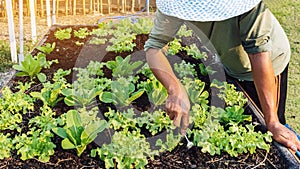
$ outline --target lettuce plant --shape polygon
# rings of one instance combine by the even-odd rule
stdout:
[[[109,34],[108,33],[107,29],[100,27],[102,28],[93,29],[90,33],[91,35],[95,35],[97,37],[105,37]]]
[[[235,105],[231,107],[226,107],[224,113],[221,113],[220,122],[225,124],[229,124],[231,122],[235,122],[233,123],[239,124],[246,121],[251,122],[252,120],[252,116],[250,115],[245,115],[244,113],[244,109],[242,107]]]
[[[130,80],[123,77],[120,77],[110,83],[110,87],[111,91],[105,91],[99,95],[100,100],[106,103],[112,103],[118,106],[125,107],[123,106],[127,106],[142,95],[144,92],[145,91],[141,89],[137,91],[135,91],[135,85]]]
[[[195,79],[187,78],[186,77],[182,79],[182,82],[188,94],[190,101],[195,104],[199,104],[202,108],[207,109],[208,107],[208,99],[209,95],[208,91],[205,90],[205,83],[198,79]]]
[[[109,169],[115,167],[115,166],[119,169],[135,168],[137,169],[144,168],[144,166],[148,164],[148,158],[154,159],[154,155],[158,155],[158,151],[151,150],[150,145],[146,140],[145,136],[142,135],[135,131],[131,132],[127,132],[121,131],[122,132],[117,132],[113,135],[112,140],[110,144],[103,144],[101,148],[99,148],[92,150],[91,155],[92,157],[96,157],[98,153],[100,159],[105,162],[105,168]]]
[[[166,114],[166,112],[160,109],[150,113],[147,111],[142,112],[141,116],[139,117],[137,117],[137,124],[141,127],[145,126],[146,129],[153,135],[155,135],[163,130],[165,130],[174,129],[175,127],[170,119]]]
[[[43,46],[38,46],[35,48],[42,52],[46,54],[50,54],[54,49],[56,45],[56,43],[55,42],[51,43],[53,44],[47,43]]]
[[[150,18],[139,18],[133,25],[132,23],[132,27],[131,25],[133,33],[140,34],[149,34],[153,26],[153,20]]]
[[[31,159],[38,157],[38,161],[39,160],[43,162],[47,162],[50,160],[50,156],[54,154],[54,149],[56,146],[51,140],[51,138],[55,135],[49,131],[44,131],[40,129],[32,128],[29,129],[31,130],[26,133],[27,134],[23,133],[22,135],[17,135],[13,140],[13,142],[17,151],[17,154],[21,155],[20,159],[24,160]]]
[[[5,130],[7,129],[12,130],[17,129],[20,133],[21,129],[19,126],[19,122],[20,123],[23,121],[22,114],[26,114],[27,112],[35,110],[34,109],[34,99],[28,95],[24,93],[27,88],[23,86],[22,90],[18,90],[20,91],[14,93],[7,87],[5,87],[2,91],[2,96],[0,99],[0,111],[1,109],[0,116],[0,130]]]
[[[88,124],[84,125],[83,124],[80,114],[77,110],[69,110],[66,115],[66,123],[64,127],[58,127],[53,129],[53,132],[64,139],[61,143],[63,149],[76,149],[77,151],[77,155],[80,156],[86,148],[86,146],[92,142],[98,135],[101,132],[106,128],[108,127],[108,123],[104,120],[96,119],[94,121],[90,121]]]
[[[36,78],[36,75],[41,82],[45,82],[46,80],[46,76],[45,74],[40,72],[42,69],[43,68],[49,68],[52,64],[53,63],[58,63],[58,60],[47,61],[46,58],[45,54],[41,53],[38,53],[37,56],[33,56],[30,54],[29,54],[24,57],[24,61],[23,61],[18,65],[14,65],[13,68],[19,71],[14,75],[19,76],[29,76],[31,80],[32,81],[35,76]]]
[[[164,104],[165,100],[167,99],[168,95],[166,88],[155,78],[152,79],[154,80],[147,79],[147,81],[142,82],[139,84],[139,88],[141,88],[146,91],[148,98],[150,102],[151,103],[152,103],[156,106],[158,106]]]
[[[100,95],[110,84],[110,80],[106,78],[98,78],[94,76],[103,76],[104,74],[102,70],[103,64],[98,62],[90,62],[87,68],[77,68],[78,74],[76,74],[77,78],[73,83],[71,87],[72,88],[67,88],[63,90],[62,89],[62,94],[65,96],[64,101],[68,106],[74,106],[87,107],[91,105],[96,102],[96,97]]]
[[[74,36],[79,38],[82,39],[86,38],[89,34],[90,36],[90,33],[87,28],[81,28],[78,30],[74,30]]]
[[[192,45],[187,46],[183,48],[187,53],[187,55],[191,56],[196,59],[198,59],[196,60],[202,59],[206,60],[208,56],[207,55],[206,53],[202,52],[201,53],[196,44],[192,44]]]
[[[131,108],[121,112],[112,110],[113,109],[109,109],[109,111],[105,113],[105,116],[109,119],[108,123],[111,125],[109,126],[115,130],[119,130],[121,129],[124,131],[131,131],[133,130],[140,131],[139,127],[138,129],[137,126],[137,121],[135,113],[133,109]]]
[[[194,67],[195,67],[195,65],[190,63],[186,63],[183,59],[182,62],[178,64],[179,63],[175,63],[174,66],[174,70],[176,71],[179,78],[188,77],[192,78],[195,77],[196,77],[196,71]]]
[[[246,97],[244,96],[242,92],[236,90],[236,88],[233,84],[229,84],[226,82],[221,83],[219,82],[213,81],[213,83],[211,83],[211,87],[215,87],[221,89],[221,91],[219,95],[218,93],[218,97],[225,101],[226,105],[229,106],[237,105],[241,107],[243,107],[246,102],[248,101]]]
[[[69,70],[63,71],[65,70],[60,69],[54,74],[53,81],[55,83],[51,83],[50,81],[43,83],[43,87],[40,92],[31,92],[30,95],[35,98],[42,100],[44,104],[46,104],[50,106],[50,107],[54,107],[58,102],[64,99],[64,98],[60,96],[62,95],[63,91],[64,90],[68,89],[70,87],[70,83],[69,85],[66,80],[63,76],[69,75],[71,71]]]
[[[94,37],[90,39],[89,44],[100,45],[102,45],[106,43],[107,39],[95,37]]]
[[[71,37],[72,28],[70,27],[65,29],[60,29],[55,32],[54,34],[55,38],[61,40],[70,39]]]
[[[219,155],[223,152],[227,152],[230,156],[238,157],[238,154],[250,152],[252,155],[256,150],[258,148],[263,149],[269,151],[270,147],[269,143],[272,141],[270,132],[263,134],[259,132],[255,132],[253,124],[247,124],[248,118],[245,116],[239,116],[239,120],[229,120],[225,127],[221,123],[220,119],[224,119],[224,110],[221,108],[211,107],[211,109],[206,115],[206,119],[204,123],[202,118],[201,123],[203,124],[195,124],[193,129],[188,131],[189,135],[193,135],[193,140],[194,144],[201,148],[202,153],[208,153],[213,156],[214,155]],[[204,112],[198,111],[192,111],[195,113],[202,113]],[[201,118],[201,115],[195,115]],[[239,124],[240,123],[245,123],[245,125]],[[239,114],[240,112],[236,113]]]
[[[69,88],[62,90],[62,94],[65,96],[64,101],[68,106],[74,106],[87,107],[95,102],[95,98],[98,96],[103,92],[103,88],[100,86],[96,88],[96,87],[92,89],[88,89],[84,88],[84,86],[79,87],[80,83],[79,85],[77,82],[74,82],[73,86],[75,85],[74,89],[70,88]]]
[[[41,115],[35,117],[30,120],[28,124],[30,128],[28,132],[16,136],[13,140],[13,144],[15,145],[15,149],[17,150],[17,154],[20,154],[22,160],[32,159],[37,157],[40,161],[44,162],[48,162],[50,160],[50,156],[54,154],[54,149],[56,146],[52,141],[54,134],[50,131],[58,125],[63,123],[63,120],[60,118],[54,118],[55,114],[49,106],[45,105],[41,109]]]
[[[0,159],[3,160],[5,158],[10,157],[11,153],[11,150],[15,148],[13,146],[12,139],[10,138],[10,134],[9,133],[7,134],[0,133]]]
[[[135,69],[136,69],[143,63],[142,61],[130,62],[131,56],[132,55],[129,55],[124,58],[124,59],[120,56],[118,56],[114,59],[116,60],[106,62],[106,67],[112,70],[112,75],[113,77],[117,77],[133,75]]]
[[[134,34],[126,33],[126,31],[124,32],[120,32],[113,34],[116,36],[112,38],[108,41],[113,44],[111,45],[109,45],[106,49],[106,51],[112,51],[118,53],[129,51],[133,51],[133,48],[137,45],[132,41],[136,39],[136,35]]]
[[[174,40],[168,43],[168,49],[166,53],[168,55],[174,55],[178,53],[183,49],[181,44],[181,40],[176,38],[174,38]]]
[[[192,30],[188,30],[186,25],[184,24],[183,24],[178,31],[176,35],[178,35],[180,37],[187,37],[192,36]]]

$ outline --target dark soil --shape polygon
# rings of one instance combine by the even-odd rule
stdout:
[[[213,156],[201,152],[199,148],[195,147],[187,150],[185,140],[182,140],[183,144],[178,146],[171,152],[162,153],[160,156],[156,156],[154,160],[150,160],[146,168],[168,168],[172,169],[193,168],[209,168],[213,169],[222,168],[234,168],[238,169],[245,168],[287,168],[285,162],[279,153],[275,146],[271,145],[270,153],[259,149],[256,154],[243,154],[237,157],[231,157],[227,154],[224,154]],[[59,68],[70,69],[74,67],[85,67],[91,60],[104,61],[112,60],[119,55],[124,57],[131,53],[126,52],[117,54],[113,52],[104,53],[105,49],[105,46],[100,47],[96,45],[85,45],[84,47],[75,45],[75,41],[85,42],[88,38],[84,40],[74,37],[68,40],[58,41],[54,36],[54,31],[60,28],[72,27],[73,31],[82,27],[87,27],[91,30],[97,26],[89,25],[83,26],[55,26],[51,27],[48,33],[43,40],[40,45],[44,43],[51,43],[56,42],[56,48],[51,54],[47,55],[47,60],[58,59],[60,64],[54,64],[49,70],[43,70],[43,72],[47,74],[48,79],[51,79],[54,72]],[[53,141],[56,145],[55,153],[47,163],[41,162],[36,159],[22,161],[17,153],[12,151],[12,156],[3,160],[0,160],[0,168],[71,168],[105,168],[104,162],[96,158],[92,158],[90,155],[90,150],[98,146],[94,143],[90,144],[85,152],[79,158],[76,154],[75,150],[65,150],[61,148],[61,138],[57,136],[54,136]],[[145,61],[145,53],[143,50],[144,43],[148,36],[146,35],[138,35],[135,41],[137,45],[132,53],[132,59],[141,60]],[[54,111],[59,115],[66,112],[73,107],[66,106],[63,102],[61,102],[54,107]],[[24,131],[28,130],[26,125],[28,121],[28,119],[39,114],[39,107],[43,103],[37,102],[35,106],[36,113],[24,116],[24,121],[23,125]],[[18,81],[28,81],[28,78],[20,77],[14,77],[8,84],[14,91]],[[41,89],[41,85],[38,82],[34,87],[29,90],[33,91],[37,91]],[[74,75],[71,75],[67,78],[69,83],[71,83]],[[106,69],[106,75],[109,76],[110,72]],[[36,49],[31,54],[37,54]],[[208,82],[206,78],[200,80]],[[194,60],[186,60],[191,62]],[[146,103],[138,103],[142,105]]]

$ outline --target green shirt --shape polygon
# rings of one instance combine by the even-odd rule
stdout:
[[[158,10],[155,17],[154,26],[145,45],[145,51],[149,48],[163,48],[168,42],[172,41],[177,32],[181,26],[184,23],[198,36],[201,42],[211,50],[215,50],[217,52],[226,72],[231,76],[243,80],[252,81],[251,66],[247,53],[254,53],[270,51],[274,71],[275,75],[279,75],[284,70],[288,63],[290,58],[290,48],[288,40],[284,31],[277,20],[262,2],[247,13],[222,21],[208,22],[185,21],[175,17],[165,15]]]

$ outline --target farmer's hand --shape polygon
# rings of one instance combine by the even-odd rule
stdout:
[[[292,131],[288,129],[283,125],[279,122],[272,122],[274,123],[269,123],[267,126],[269,131],[273,134],[273,139],[287,147],[293,150],[293,151],[300,150],[300,143],[296,135]]]
[[[184,135],[185,135],[189,124],[189,116],[190,104],[188,96],[186,91],[182,85],[183,84],[179,84],[178,87],[174,88],[174,90],[170,91],[168,91],[168,97],[166,101],[166,111],[169,116],[171,120],[173,120],[174,125],[178,127],[181,126],[181,134]]]

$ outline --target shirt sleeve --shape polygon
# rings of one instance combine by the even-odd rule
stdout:
[[[273,25],[273,20],[271,16],[271,13],[264,4],[262,1],[260,4],[259,4],[253,9],[249,12],[241,16],[241,19],[239,23],[240,29],[241,40],[245,51],[248,53],[254,53],[270,51],[272,50],[272,44],[270,36],[272,31]]]
[[[156,12],[156,17],[154,21],[154,25],[149,35],[149,39],[146,42],[144,46],[144,49],[145,51],[150,48],[158,48],[160,49],[164,47],[168,42],[172,41],[177,32],[183,23],[183,20],[179,19],[175,17],[169,16],[162,13],[158,10]]]

